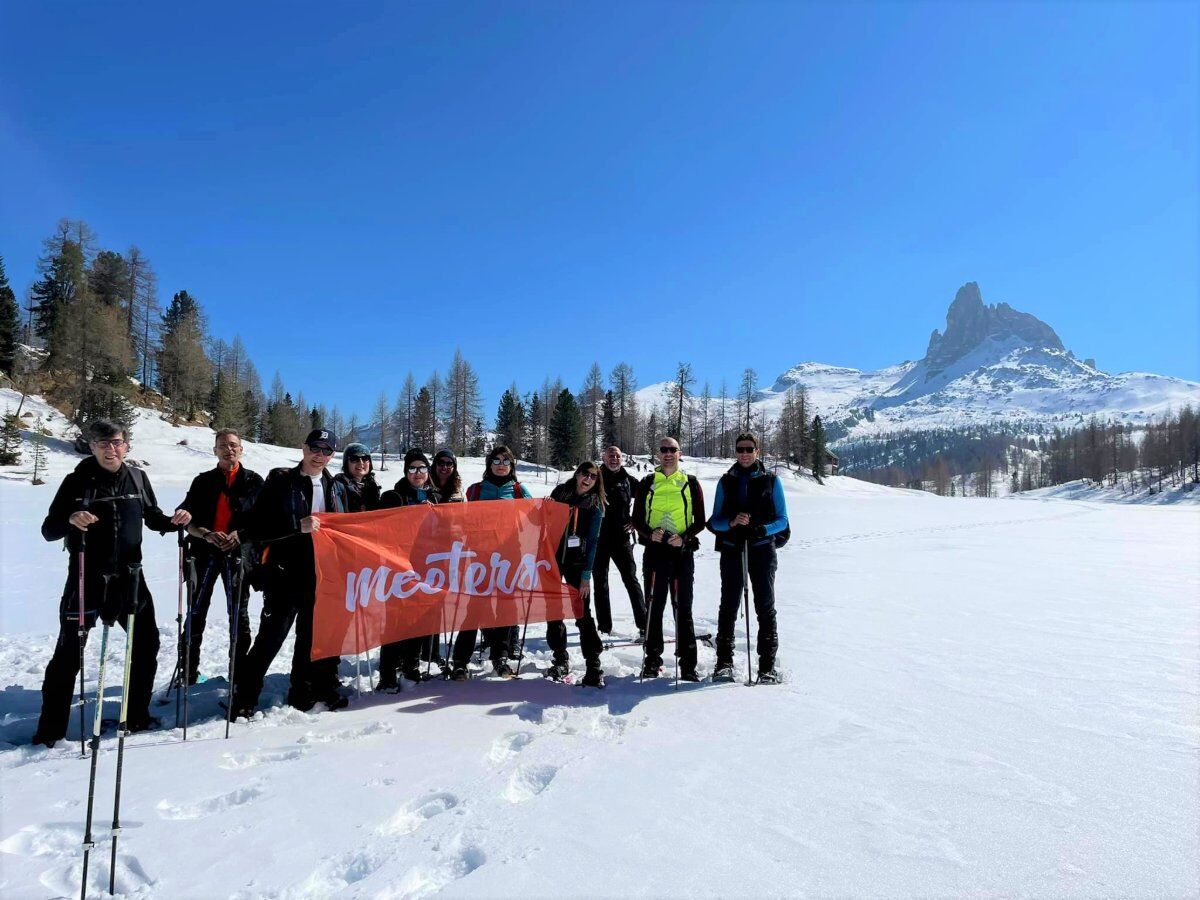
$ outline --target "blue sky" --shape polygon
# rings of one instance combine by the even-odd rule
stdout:
[[[1198,124],[1200,17],[1196,4],[1110,3],[484,3],[386,4],[3,4],[0,14],[0,255],[19,294],[31,282],[40,242],[60,217],[85,218],[114,250],[136,242],[157,269],[163,301],[182,288],[202,301],[218,336],[243,335],[267,385],[277,368],[292,391],[365,414],[382,388],[393,396],[410,368],[421,381],[460,348],[481,373],[488,416],[511,379],[525,391],[555,373],[577,388],[591,362],[629,361],[643,385],[664,379],[681,358],[716,385],[753,365],[764,381],[806,359],[870,369],[920,355],[961,283],[979,281],[986,302],[1005,301],[1052,324],[1069,347],[1108,371],[1143,370],[1200,379]]]

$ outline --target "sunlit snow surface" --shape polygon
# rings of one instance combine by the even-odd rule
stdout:
[[[172,730],[131,737],[127,746],[117,890],[136,897],[707,896],[1195,896],[1200,890],[1198,691],[1200,684],[1200,510],[1195,503],[1149,506],[1064,499],[946,500],[835,478],[823,487],[786,476],[794,539],[780,554],[778,602],[786,684],[774,687],[636,681],[637,648],[606,652],[607,690],[548,683],[533,672],[548,661],[542,627],[533,625],[524,678],[512,682],[428,683],[395,696],[364,693],[341,713],[303,714],[282,705],[291,646],[283,648],[263,695],[269,711],[225,740],[220,712],[227,646],[218,610],[211,614],[187,744]],[[0,787],[0,897],[77,896],[88,766],[70,742],[50,751],[29,748],[66,564],[60,545],[42,542],[37,530],[54,488],[78,458],[55,449],[49,485],[37,488],[0,469]],[[193,473],[210,464],[211,432],[141,420],[133,444],[165,506],[178,501]],[[175,544],[148,533],[144,547],[162,635],[158,684],[164,687],[175,649]],[[90,893],[106,891],[116,745],[106,736],[101,757]],[[718,562],[708,539],[697,561],[697,630],[715,630]],[[296,460],[296,451],[252,446],[246,463],[259,470]],[[723,464],[686,462],[711,498]],[[555,476],[521,473],[535,495],[547,494]],[[618,631],[633,626],[614,572]],[[123,661],[123,636],[112,639],[111,671]],[[745,666],[745,620],[738,622],[740,677]],[[95,677],[97,641],[92,640],[86,671]],[[713,651],[701,648],[701,670],[711,670]],[[479,477],[480,461],[467,461],[465,475]],[[173,704],[156,710],[173,723]],[[400,475],[393,461],[383,483]]]

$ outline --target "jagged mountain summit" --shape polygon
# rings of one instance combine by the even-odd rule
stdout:
[[[770,419],[779,413],[786,391],[794,385],[804,385],[813,406],[840,439],[901,430],[1013,423],[1073,425],[1094,415],[1101,420],[1141,423],[1188,403],[1200,406],[1200,383],[1136,371],[1113,375],[1100,370],[1093,359],[1079,359],[1066,347],[1052,326],[1005,303],[985,304],[979,286],[973,281],[959,288],[947,312],[945,331],[933,330],[923,358],[871,371],[805,361],[781,374],[768,389],[760,391],[756,404]],[[661,402],[661,384],[638,391],[642,402]]]

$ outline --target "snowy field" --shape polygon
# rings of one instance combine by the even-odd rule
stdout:
[[[270,710],[223,739],[226,644],[218,611],[210,617],[188,742],[171,729],[128,739],[117,890],[130,898],[232,898],[486,896],[1188,897],[1200,894],[1200,626],[1200,508],[1190,503],[1156,506],[1027,497],[1008,500],[944,499],[836,478],[823,487],[788,475],[785,480],[794,536],[779,558],[778,603],[784,685],[638,683],[639,648],[605,652],[608,686],[603,692],[547,682],[534,671],[548,662],[542,626],[534,626],[523,677],[513,681],[431,682],[395,695],[361,693],[344,712],[305,715],[282,705],[290,646],[281,653],[262,697]],[[0,897],[78,897],[88,765],[70,742],[49,751],[30,747],[66,564],[60,545],[42,542],[37,530],[57,483],[77,458],[54,445],[48,486],[34,488],[14,470],[0,470]],[[179,501],[192,475],[211,464],[211,434],[145,419],[138,424],[131,456],[143,460],[164,507]],[[145,554],[162,636],[158,683],[164,687],[175,654],[175,543],[147,532]],[[90,894],[106,890],[115,742],[103,743],[96,816],[102,841],[93,855]],[[697,631],[716,631],[718,563],[708,538],[697,562]],[[260,471],[298,459],[297,451],[250,446],[245,464]],[[724,463],[684,461],[711,497]],[[618,631],[632,631],[627,603],[613,572]],[[522,471],[522,480],[541,497],[555,476]],[[114,631],[110,667],[123,661],[124,638]],[[711,671],[713,651],[701,647],[701,673]],[[462,465],[468,480],[482,472],[478,459]],[[91,641],[87,672],[95,676],[97,640]],[[397,463],[380,480],[387,485],[400,475]],[[173,723],[173,704],[157,711]]]

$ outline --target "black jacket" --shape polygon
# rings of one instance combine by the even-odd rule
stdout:
[[[381,490],[376,480],[373,472],[368,472],[361,483],[355,481],[345,471],[336,475],[334,480],[342,485],[345,490],[348,507],[346,511],[351,512],[357,512],[370,511],[379,508]]]
[[[380,501],[379,508],[398,508],[428,502],[435,504],[442,503],[441,495],[431,482],[427,482],[427,486],[423,491],[423,496],[419,496],[417,491],[405,478],[398,481],[393,489],[383,493]]]
[[[41,527],[42,536],[48,541],[65,540],[69,552],[68,575],[62,598],[63,615],[78,614],[78,554],[84,534],[68,522],[72,514],[85,508],[100,519],[87,529],[85,555],[85,611],[92,615],[99,608],[107,577],[109,594],[128,589],[127,574],[131,565],[140,565],[142,558],[141,546],[143,525],[164,534],[177,529],[159,507],[148,477],[141,473],[144,491],[140,490],[131,469],[124,463],[116,473],[108,473],[92,456],[81,461],[60,485]]]
[[[180,508],[185,509],[192,514],[192,526],[211,530],[214,526],[218,499],[223,494],[227,495],[231,513],[230,530],[238,532],[240,538],[245,541],[242,531],[264,482],[260,475],[240,464],[231,486],[227,485],[225,475],[219,466],[201,473],[195,477]],[[208,552],[216,549],[205,541],[193,537],[189,539],[190,550]]]
[[[290,468],[277,468],[270,472],[255,502],[247,523],[238,533],[245,539],[264,544],[266,574],[262,581],[265,587],[310,587],[315,585],[315,562],[311,535],[300,532],[300,521],[311,514],[313,481],[297,466]],[[327,512],[348,512],[349,508],[344,485],[338,482],[325,469],[321,477]]]
[[[631,508],[637,493],[638,481],[623,467],[613,473],[605,464],[600,467],[607,504],[601,530],[601,540],[606,541],[615,538],[621,541],[627,541],[628,537],[625,527],[632,519]]]

